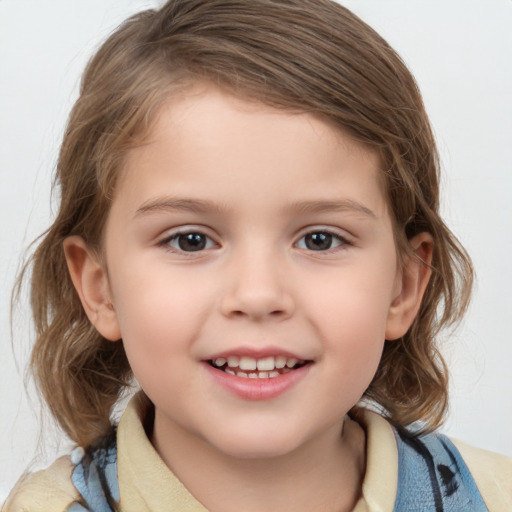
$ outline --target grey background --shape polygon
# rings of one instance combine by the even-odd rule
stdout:
[[[443,161],[443,210],[449,224],[470,251],[479,276],[473,304],[464,324],[456,333],[444,336],[443,349],[452,370],[452,406],[445,432],[476,445],[512,456],[512,344],[510,332],[512,277],[512,210],[510,198],[512,187],[512,6],[511,0],[347,0],[342,2],[375,28],[399,51],[417,78],[434,126]],[[52,212],[49,199],[52,174],[65,121],[76,94],[79,77],[88,57],[106,35],[128,15],[161,2],[145,0],[0,0],[0,405],[0,504],[19,475],[31,463],[43,466],[69,447],[50,427],[39,439],[43,419],[36,399],[28,400],[24,392],[23,374],[31,338],[27,307],[17,312],[13,342],[17,360],[13,355],[9,325],[9,295],[24,248],[48,225]]]

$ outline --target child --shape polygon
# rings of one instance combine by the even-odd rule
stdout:
[[[100,511],[257,511],[266,510],[373,511],[510,510],[512,506],[512,462],[506,458],[464,446],[435,433],[447,407],[447,371],[434,342],[438,330],[460,319],[469,299],[472,269],[466,253],[439,217],[438,162],[432,133],[414,80],[393,50],[371,29],[343,7],[326,0],[246,1],[172,0],[158,11],[146,11],[130,19],[109,38],[88,66],[63,142],[57,170],[62,202],[56,219],[32,258],[32,303],[38,335],[31,365],[51,411],[78,448],[46,470],[21,480],[4,510]],[[142,390],[133,397],[117,427],[111,424],[111,410],[134,377]]]

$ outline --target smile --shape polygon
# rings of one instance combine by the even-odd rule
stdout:
[[[239,377],[253,379],[271,379],[287,373],[304,365],[306,361],[282,355],[277,356],[269,356],[261,358],[255,358],[247,356],[238,357],[238,356],[219,357],[209,361],[211,366],[228,374]]]
[[[304,360],[291,354],[268,355],[268,351],[267,354],[256,357],[245,355],[220,354],[209,359],[203,361],[204,368],[217,385],[231,393],[245,400],[257,401],[272,400],[286,393],[297,386],[308,374],[314,364],[313,360]]]

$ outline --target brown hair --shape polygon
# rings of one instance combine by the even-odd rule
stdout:
[[[150,126],[154,113],[173,91],[195,80],[207,81],[243,97],[252,98],[275,107],[314,113],[350,133],[354,138],[379,152],[400,255],[408,253],[408,239],[420,232],[430,232],[434,241],[433,272],[419,313],[408,333],[399,340],[386,342],[380,366],[364,397],[380,404],[392,422],[404,426],[416,420],[423,420],[427,431],[439,425],[447,408],[447,372],[434,340],[440,329],[459,320],[468,305],[473,273],[469,257],[439,216],[439,164],[433,134],[415,81],[397,54],[378,34],[347,9],[329,0],[172,0],[160,9],[141,12],[124,22],[102,46],[85,69],[78,100],[72,110],[59,157],[56,182],[60,190],[60,210],[32,257],[31,301],[37,333],[30,363],[46,402],[66,433],[77,443],[87,446],[110,429],[110,412],[132,376],[122,345],[102,338],[88,320],[68,275],[62,244],[69,235],[80,235],[91,248],[100,252],[102,233],[114,192],[116,179],[127,150],[140,142]]]

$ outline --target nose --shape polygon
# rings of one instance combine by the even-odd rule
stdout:
[[[252,254],[246,257],[242,257],[230,262],[223,295],[221,299],[221,311],[223,315],[230,317],[240,317],[258,321],[270,319],[281,320],[291,317],[295,309],[295,303],[287,282],[286,273],[278,259],[268,251],[261,251],[257,254]]]

